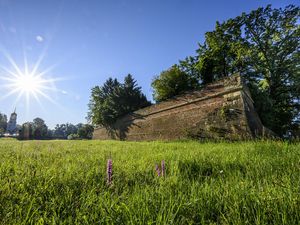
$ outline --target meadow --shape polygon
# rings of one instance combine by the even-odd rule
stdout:
[[[300,144],[292,144],[276,141],[269,141],[226,143],[200,143],[191,141],[175,142],[128,142],[106,141],[21,141],[0,139],[0,224],[290,224],[300,224]],[[112,185],[107,185],[107,159],[112,159]],[[159,165],[163,159],[165,163],[165,176],[158,176],[155,170],[155,164]]]

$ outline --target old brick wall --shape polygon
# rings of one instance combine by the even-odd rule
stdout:
[[[196,91],[184,94],[171,99],[134,112],[121,118],[117,121],[112,129],[108,131],[104,128],[99,128],[95,129],[93,139],[108,139],[131,140],[137,141],[146,140],[170,140],[191,138],[204,139],[228,139],[232,140],[247,139],[252,137],[260,133],[263,127],[254,109],[250,95],[241,82],[240,76],[235,75],[207,86],[200,91]]]

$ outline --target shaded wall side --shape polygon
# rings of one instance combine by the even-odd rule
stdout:
[[[250,129],[253,137],[261,137],[274,138],[278,137],[276,133],[264,126],[258,114],[255,109],[254,105],[254,101],[253,101],[248,87],[244,85],[242,94],[244,105],[244,109],[246,116],[247,122]]]
[[[264,127],[254,107],[254,103],[251,97],[251,95],[249,89],[245,86],[244,85],[242,93],[243,103],[244,110],[248,125],[248,126],[253,137],[260,137],[263,135],[263,131]]]

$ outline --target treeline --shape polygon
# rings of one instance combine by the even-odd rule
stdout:
[[[153,89],[153,97],[156,102],[160,102],[186,91],[200,89],[207,84],[239,72],[245,83],[250,89],[255,106],[263,124],[281,136],[290,132],[299,134],[300,112],[300,44],[300,28],[299,24],[300,14],[300,8],[294,5],[289,5],[284,8],[274,9],[269,5],[247,13],[242,13],[241,15],[223,22],[216,22],[215,30],[205,33],[205,40],[196,51],[196,55],[188,57],[154,77],[151,85]],[[111,126],[119,116],[147,105],[145,97],[143,104],[139,104],[139,99],[127,98],[124,102],[120,96],[120,89],[124,86],[111,78],[102,86],[93,87],[89,107],[88,118],[94,125]],[[139,88],[135,91],[139,96],[143,96]]]
[[[80,124],[74,125],[70,123],[62,124],[57,124],[54,129],[49,129],[44,120],[40,118],[36,118],[31,122],[27,122],[22,125],[19,130],[19,134],[18,138],[21,140],[29,140],[34,139],[38,140],[47,139],[67,139],[71,140],[76,139],[91,139],[93,134],[94,129],[92,125],[79,123]]]
[[[92,139],[94,128],[92,125],[88,124],[84,124],[80,123],[76,125],[74,125],[70,123],[65,123],[67,124],[57,124],[53,130],[50,130],[50,133],[51,137],[65,139],[70,139],[68,140],[77,139]]]

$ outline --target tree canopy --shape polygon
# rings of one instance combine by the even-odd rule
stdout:
[[[105,127],[110,128],[118,118],[126,114],[147,106],[151,104],[147,99],[145,95],[141,91],[141,87],[138,86],[132,75],[128,74],[124,79],[124,83],[120,83],[117,79],[110,78],[101,86],[96,86],[92,88],[91,93],[90,101],[88,106],[89,108],[87,119],[94,125],[101,125]]]
[[[152,84],[151,84],[154,91],[153,96],[154,99],[158,102],[165,100],[174,96],[182,93],[185,91],[193,89],[197,87],[197,83],[193,77],[189,76],[189,74],[180,69],[178,65],[173,65],[171,68],[163,72],[153,80]]]
[[[35,118],[33,121],[32,126],[33,124],[33,135],[34,139],[41,139],[46,138],[48,133],[48,129],[47,125],[46,125],[44,120],[40,118]]]
[[[204,44],[199,44],[199,48],[196,51],[197,55],[188,57],[184,60],[180,61],[180,68],[176,67],[176,73],[171,73],[172,67],[167,73],[163,72],[153,80],[152,85],[154,92],[154,97],[156,101],[164,100],[189,89],[197,88],[196,85],[190,87],[190,79],[195,79],[199,87],[203,86],[220,78],[229,76],[234,73],[239,72],[250,89],[254,100],[254,104],[264,124],[278,134],[281,135],[299,124],[300,110],[300,53],[299,49],[300,45],[300,28],[299,24],[300,12],[300,8],[294,5],[290,5],[284,8],[274,9],[269,5],[257,9],[221,23],[217,21],[215,30],[206,33]]]

